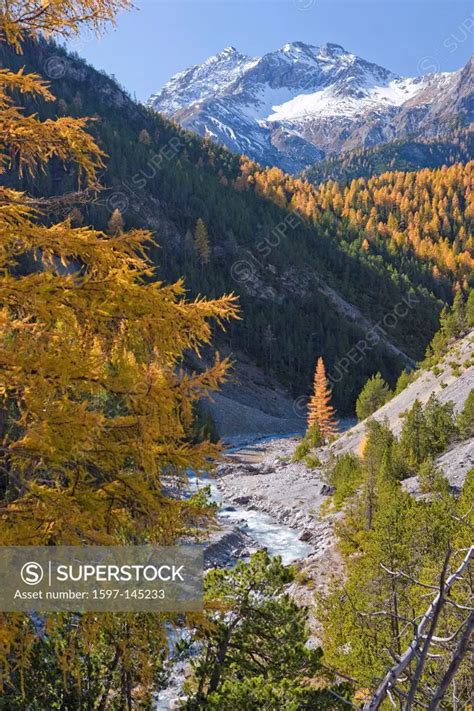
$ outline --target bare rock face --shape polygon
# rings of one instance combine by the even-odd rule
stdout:
[[[148,105],[176,120],[186,128],[210,137],[235,152],[242,153],[266,165],[276,165],[288,172],[298,172],[307,166],[332,154],[387,142],[409,134],[416,136],[442,135],[454,120],[469,123],[474,117],[474,101],[472,61],[463,69],[452,73],[436,73],[414,78],[403,78],[332,43],[318,47],[294,41],[261,57],[247,57],[231,46],[202,63],[177,74],[160,90],[150,97]]]

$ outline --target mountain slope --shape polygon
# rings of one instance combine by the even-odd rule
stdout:
[[[134,103],[114,81],[53,45],[28,43],[22,57],[9,53],[0,44],[0,59],[4,64],[42,73],[52,60],[64,70],[51,84],[58,101],[43,106],[31,101],[27,108],[45,117],[66,114],[97,117],[91,128],[109,157],[102,179],[105,189],[94,202],[75,205],[72,218],[105,230],[113,209],[120,209],[127,228],[137,226],[152,229],[160,246],[152,249],[156,278],[170,280],[184,276],[189,294],[213,296],[234,290],[240,297],[243,319],[232,327],[220,344],[224,350],[243,354],[274,378],[292,387],[293,397],[308,394],[316,356],[323,355],[329,371],[348,353],[366,340],[369,324],[386,332],[342,381],[334,384],[334,396],[340,412],[349,412],[365,380],[377,370],[392,383],[408,359],[418,360],[436,329],[439,310],[451,297],[451,281],[433,277],[429,267],[413,255],[381,259],[359,247],[359,237],[341,215],[322,214],[315,222],[297,218],[295,211],[260,192],[242,186],[242,161],[223,148],[186,131]],[[46,174],[37,176],[33,185],[26,175],[20,186],[42,197],[76,190],[75,174],[54,162]],[[205,221],[209,235],[209,263],[201,263],[193,235],[198,217]],[[393,320],[392,309],[404,299],[416,305],[407,317]],[[262,254],[261,245],[270,245],[268,253]]]
[[[318,47],[294,41],[259,58],[251,58],[230,47],[201,64],[175,75],[162,89],[151,96],[148,105],[183,125],[263,164],[276,165],[290,172],[298,172],[307,165],[335,153],[391,141],[404,135],[429,136],[440,134],[455,122],[468,123],[474,116],[473,99],[472,61],[464,69],[451,73],[439,73],[413,78],[404,78],[349,52],[339,45],[330,43]]]
[[[388,171],[415,171],[426,168],[433,169],[469,161],[474,155],[474,131],[472,126],[465,129],[459,129],[438,137],[400,140],[333,156],[325,160],[318,161],[304,171],[302,177],[314,183],[333,180],[346,184],[357,178],[368,178]]]
[[[435,368],[420,370],[418,377],[399,394],[390,400],[372,415],[371,418],[380,421],[386,420],[394,434],[399,436],[404,422],[402,415],[413,406],[416,399],[424,405],[432,394],[442,403],[453,402],[455,414],[461,411],[469,393],[474,387],[474,328],[465,336],[452,343],[447,354]],[[453,486],[462,486],[466,472],[474,466],[474,439],[454,443],[439,459],[438,465],[442,466],[448,479]],[[367,422],[365,419],[342,435],[332,446],[332,453],[338,456],[348,452],[358,453],[364,436]],[[408,488],[415,488],[411,480],[406,481]]]

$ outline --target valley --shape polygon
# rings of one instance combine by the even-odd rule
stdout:
[[[184,276],[189,294],[215,296],[232,291],[238,295],[244,316],[219,339],[218,347],[224,354],[234,353],[244,372],[247,365],[286,390],[291,401],[308,395],[315,351],[324,356],[328,369],[336,372],[339,358],[365,340],[372,327],[377,327],[377,338],[371,337],[370,358],[363,358],[333,385],[335,404],[343,415],[350,415],[357,395],[366,379],[377,370],[393,384],[404,366],[419,360],[437,327],[439,310],[452,299],[452,283],[470,280],[469,241],[472,217],[468,206],[470,165],[457,164],[447,176],[444,171],[407,174],[406,187],[401,185],[402,174],[391,174],[388,179],[352,190],[313,187],[274,168],[268,171],[173,124],[133,102],[115,82],[54,45],[26,43],[21,60],[0,47],[3,63],[38,71],[53,60],[60,62],[64,74],[51,82],[59,100],[38,108],[48,117],[70,111],[80,116],[101,115],[91,127],[109,157],[102,179],[104,188],[91,204],[75,204],[74,217],[106,230],[113,211],[118,210],[126,227],[153,229],[157,246],[150,251],[157,278],[171,281]],[[19,185],[45,195],[73,191],[75,176],[53,167],[33,182],[25,174]],[[201,218],[207,230],[208,256],[203,264],[194,244],[196,225]],[[393,318],[392,311],[405,298],[416,305],[405,318]],[[430,223],[427,230],[418,226],[414,208],[423,203],[423,222]],[[441,199],[445,214],[441,238],[436,231]],[[393,199],[398,207],[388,223]]]
[[[472,546],[474,481],[474,339],[473,62],[465,48],[429,74],[423,73],[390,42],[382,49],[358,22],[360,53],[323,40],[280,42],[279,13],[266,16],[265,38],[241,51],[227,44],[237,3],[215,7],[211,24],[203,29],[192,5],[146,5],[143,14],[180,41],[148,63],[150,30],[141,23],[140,52],[132,20],[114,62],[120,68],[124,51],[145,104],[74,49],[73,40],[91,56],[95,36],[118,17],[116,43],[128,0],[0,2],[0,545],[55,554],[55,547],[105,547],[137,553],[136,546],[151,546],[170,556],[183,545],[200,557],[200,570],[184,573],[195,597],[185,613],[168,598],[166,607],[128,609],[0,611],[0,709],[11,711],[201,711],[316,711],[461,710],[472,701]],[[294,3],[292,21],[303,33],[322,8]],[[411,71],[392,72],[384,57]],[[154,75],[166,78],[150,96]],[[258,11],[248,3],[245,21]],[[430,33],[429,16],[418,29]]]

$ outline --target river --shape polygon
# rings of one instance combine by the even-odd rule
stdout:
[[[211,476],[198,477],[190,472],[189,477],[190,493],[205,485],[210,486],[211,499],[219,505],[218,520],[226,527],[233,526],[244,526],[246,532],[255,542],[258,546],[266,548],[271,555],[280,555],[286,565],[298,559],[304,558],[312,552],[313,547],[309,544],[299,540],[300,532],[276,522],[269,514],[227,502],[217,487],[215,478]],[[157,694],[155,711],[168,711],[173,708],[173,701],[181,695],[188,662],[179,662],[174,666],[172,677],[169,686]],[[228,447],[226,451],[235,455],[244,450],[248,452],[248,448],[276,439],[283,439],[284,435],[279,434],[272,436],[267,436],[245,441],[239,441],[236,445]],[[343,432],[355,424],[355,419],[347,418],[340,421],[339,430]],[[175,631],[170,634],[170,643],[172,648],[172,640],[176,635]],[[295,436],[292,432],[288,437]]]

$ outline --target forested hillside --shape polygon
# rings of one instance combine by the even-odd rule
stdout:
[[[333,387],[335,402],[341,411],[350,411],[366,377],[379,370],[392,383],[407,361],[419,359],[436,328],[441,304],[451,301],[454,282],[464,282],[472,271],[467,204],[469,167],[458,165],[446,170],[416,174],[392,174],[343,188],[331,182],[317,188],[284,175],[277,169],[264,170],[138,106],[112,80],[53,45],[27,43],[21,57],[0,46],[2,64],[49,75],[57,101],[48,105],[29,102],[28,109],[44,116],[93,116],[91,130],[108,157],[101,180],[105,188],[92,205],[77,203],[67,207],[73,221],[109,230],[139,226],[153,229],[159,244],[152,252],[157,277],[169,280],[184,276],[190,294],[219,295],[231,289],[239,295],[244,318],[230,328],[227,338],[232,348],[242,350],[298,393],[307,393],[316,356],[322,354],[330,373],[341,356],[352,350],[367,335],[367,323],[378,324],[404,299],[410,299],[409,317],[391,319],[385,337],[407,355],[398,356],[380,342],[371,347],[370,359],[365,358]],[[22,186],[41,197],[73,190],[75,175],[54,160],[44,174],[23,177]],[[330,288],[360,310],[364,320],[347,316],[328,294]],[[116,228],[110,219],[115,210]],[[50,205],[52,219],[56,206]]]
[[[234,155],[136,103],[110,78],[41,37],[69,40],[100,32],[130,5],[130,0],[0,0],[0,657],[0,711],[119,711],[173,709],[304,711],[467,708],[472,698],[472,547],[474,478],[474,330],[472,162],[413,172],[389,172],[350,181],[314,184]],[[218,442],[219,421],[205,405],[214,392],[216,406],[231,412],[233,441]],[[431,95],[438,109],[468,101],[468,92],[442,93],[442,74]],[[125,58],[143,67],[131,32]],[[178,43],[187,30],[187,11],[177,29]],[[170,37],[172,25],[154,8]],[[356,72],[359,87],[367,84],[367,75]],[[360,423],[349,427],[354,405]],[[235,360],[234,381],[226,387]]]
[[[474,155],[474,136],[472,127],[457,129],[442,137],[412,139],[408,138],[369,148],[355,150],[320,161],[309,167],[303,172],[302,177],[314,183],[332,180],[344,183],[348,183],[355,178],[368,178],[388,171],[414,171],[425,168],[437,168],[459,162],[466,162]]]
[[[244,161],[242,168],[243,177],[238,184],[248,187],[297,213],[314,225],[327,224],[342,244],[359,252],[367,252],[367,262],[376,263],[378,257],[390,262],[398,274],[408,274],[414,282],[420,283],[421,270],[425,265],[425,284],[435,293],[442,283],[461,282],[465,289],[473,277],[474,257],[474,239],[473,235],[474,205],[472,190],[473,161],[433,170],[426,169],[415,172],[387,172],[369,179],[360,178],[345,186],[333,181],[328,181],[317,186],[292,178],[276,168],[263,170],[254,163]]]

